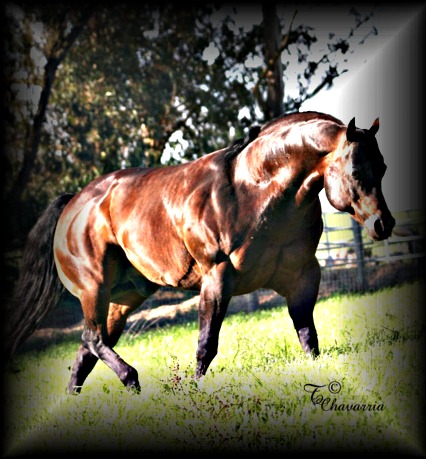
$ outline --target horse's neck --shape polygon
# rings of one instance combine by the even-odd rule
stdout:
[[[279,200],[293,200],[295,207],[299,208],[315,200],[324,185],[324,176],[327,166],[331,163],[340,144],[346,139],[344,125],[337,120],[326,117],[307,117],[301,114],[301,120],[289,121],[285,117],[281,122],[273,123],[262,130],[259,136],[251,143],[236,157],[234,178],[237,183],[245,183],[247,192],[253,192],[258,203],[259,196],[263,195],[260,199],[275,206]]]
[[[264,202],[274,206],[280,199],[292,200],[297,208],[317,197],[323,186],[323,176],[324,172],[323,159],[319,152],[306,150],[302,151],[295,148],[281,148],[281,150],[269,151],[265,148],[266,138],[262,142],[256,141],[238,157],[236,163],[234,177],[236,183],[245,184],[245,193],[254,193],[256,202]]]

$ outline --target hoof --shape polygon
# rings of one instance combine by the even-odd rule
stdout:
[[[66,393],[70,395],[77,395],[81,393],[82,386],[70,386],[66,388]]]
[[[124,377],[120,378],[125,387],[130,391],[137,393],[141,393],[141,388],[139,383],[137,370],[133,369],[135,368],[129,367],[127,371],[127,373]]]
[[[128,392],[136,394],[140,394],[141,392],[141,388],[138,382],[134,384],[128,385],[126,387],[128,391]]]

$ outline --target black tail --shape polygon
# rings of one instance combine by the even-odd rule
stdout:
[[[19,278],[15,286],[14,295],[10,304],[5,318],[4,329],[4,340],[6,361],[10,361],[15,352],[36,329],[44,316],[56,306],[64,289],[57,274],[53,256],[53,238],[58,219],[66,205],[74,195],[64,194],[54,200],[42,214],[30,232],[27,239],[23,254],[23,260]]]

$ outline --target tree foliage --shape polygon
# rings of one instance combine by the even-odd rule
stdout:
[[[363,15],[353,10],[354,24],[345,37],[331,35],[324,53],[315,59],[311,54],[311,45],[317,41],[314,29],[307,24],[297,24],[297,12],[271,6],[248,11],[240,4],[201,5],[184,8],[177,4],[117,4],[86,9],[65,4],[22,6],[19,2],[6,5],[7,22],[5,46],[6,157],[9,172],[4,194],[21,203],[18,224],[26,232],[41,208],[61,191],[77,191],[96,176],[118,168],[136,166],[155,166],[159,164],[186,161],[227,145],[233,138],[241,136],[249,125],[266,120],[283,112],[299,110],[303,102],[332,84],[346,69],[341,68],[348,56],[354,31],[369,22],[371,14]],[[292,66],[296,76],[293,91],[287,91],[286,80]]]

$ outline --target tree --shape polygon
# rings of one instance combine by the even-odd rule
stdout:
[[[348,36],[372,17],[354,12],[355,24],[346,38],[330,37],[329,51],[315,61],[310,56],[310,46],[316,39],[313,29],[305,24],[295,25],[296,13],[284,24],[277,5],[263,6],[246,27],[238,23],[241,5],[202,6],[186,9],[173,4],[117,5],[84,10],[58,4],[53,9],[8,7],[6,81],[8,133],[9,166],[11,181],[6,185],[7,199],[22,215],[13,231],[22,226],[24,235],[40,209],[60,191],[76,191],[97,175],[122,167],[184,161],[224,146],[251,124],[264,121],[285,112],[298,110],[304,102],[332,83],[342,73],[330,57],[335,53],[347,54],[349,47]],[[297,53],[299,67],[297,96],[286,95],[283,77],[290,69],[284,53]],[[19,101],[19,90],[24,86],[34,96]],[[324,71],[323,79],[312,88],[313,77]]]
[[[348,61],[348,57],[338,58],[342,56],[348,56],[351,47],[350,42],[357,30],[369,23],[374,15],[374,9],[363,15],[353,7],[349,12],[356,19],[345,37],[340,36],[330,33],[326,51],[321,56],[316,56],[311,53],[311,45],[317,41],[313,28],[306,24],[301,24],[293,30],[293,24],[297,15],[297,9],[292,16],[285,33],[281,33],[281,24],[278,16],[276,3],[262,4],[265,39],[265,48],[264,52],[265,62],[262,72],[253,90],[256,100],[262,111],[265,122],[286,112],[299,111],[304,102],[316,96],[321,90],[329,88],[333,85],[334,80],[347,71],[346,67],[339,71],[339,61],[345,65]],[[286,50],[291,55],[290,48],[296,47],[298,58],[298,63],[305,66],[304,70],[299,72],[297,79],[298,87],[298,96],[285,98],[285,89],[283,78],[289,68],[289,62],[283,62],[283,54]],[[369,36],[378,34],[374,25],[365,31],[359,44],[363,44]],[[314,77],[323,74],[314,84]],[[266,86],[266,90],[261,89]]]
[[[284,102],[284,94],[283,67],[281,59],[281,53],[289,41],[290,29],[283,39],[283,44],[280,45],[281,37],[281,31],[276,9],[276,5],[271,3],[262,4],[264,41],[265,45],[264,55],[265,61],[265,69],[261,77],[256,84],[254,92],[258,103],[262,111],[265,120],[269,120],[275,118],[284,113],[285,109]],[[266,96],[266,100],[263,99],[259,91],[259,86],[265,81],[267,86]]]
[[[12,202],[18,202],[31,174],[36,159],[48,102],[57,70],[72,45],[86,24],[94,7],[85,7],[75,16],[73,24],[68,29],[68,13],[60,8],[47,15],[45,10],[40,11],[39,16],[50,30],[45,38],[42,31],[37,31],[31,38],[35,38],[36,33],[40,32],[36,39],[42,48],[45,61],[40,94],[35,113],[32,122],[32,126],[28,126],[28,134],[23,151],[23,158],[21,167],[8,195],[8,200]],[[22,42],[18,45],[30,47],[32,53],[34,48],[31,44],[30,33],[31,23],[24,21],[23,23],[15,22],[15,28],[22,28]],[[15,123],[17,120],[13,111],[9,111],[6,119]],[[31,75],[31,79],[36,78],[36,75]],[[9,57],[14,57],[12,52]],[[12,71],[12,67],[7,70]]]
[[[30,179],[34,172],[42,136],[47,108],[57,70],[90,17],[93,7],[87,7],[77,11],[69,12],[66,6],[56,5],[54,9],[29,6],[25,14],[18,4],[5,4],[7,20],[5,30],[4,77],[6,85],[4,109],[6,126],[4,130],[6,143],[5,148],[7,178],[12,177],[12,181],[5,180],[3,197],[9,220],[6,232],[18,237],[22,234],[19,230],[22,225],[25,233],[28,228],[26,216],[31,204],[21,198],[24,192],[30,190]],[[37,193],[38,201],[45,203],[40,197],[44,193]],[[20,160],[16,161],[17,156]]]

